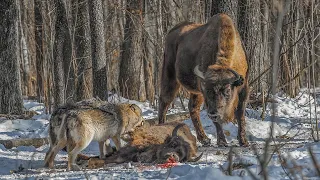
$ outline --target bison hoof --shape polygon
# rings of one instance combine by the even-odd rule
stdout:
[[[249,147],[249,143],[246,141],[244,142],[240,142],[240,144],[239,142],[240,146],[245,147]]]
[[[217,142],[218,147],[228,147],[228,143],[226,142]]]
[[[199,140],[202,145],[205,146],[210,146],[211,142],[212,141],[208,138],[203,138],[205,139]]]
[[[239,141],[240,146],[244,147],[248,147],[249,145],[249,144],[246,138],[239,138],[239,136],[237,136],[237,137]]]

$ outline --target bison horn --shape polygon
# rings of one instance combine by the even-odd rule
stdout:
[[[198,157],[192,158],[188,161],[191,162],[196,162],[201,159],[201,158],[203,154],[203,151]]]
[[[240,79],[240,75],[235,71],[232,69],[227,69],[235,75],[235,80],[236,80]]]
[[[233,85],[238,86],[242,85],[243,84],[243,80],[244,80],[237,72],[232,69],[228,69],[229,71],[233,73],[235,77],[231,79],[234,79],[232,81]]]
[[[202,73],[199,69],[199,65],[197,65],[194,69],[194,74],[200,78],[204,80],[204,76],[203,71]]]
[[[182,124],[179,124],[173,129],[172,136],[173,137],[177,136],[177,132],[179,129],[180,128],[186,124],[180,123]]]

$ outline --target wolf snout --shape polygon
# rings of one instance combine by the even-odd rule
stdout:
[[[125,133],[121,135],[120,134],[121,139],[126,140],[124,141],[128,141],[132,139],[131,135],[129,134],[131,133]]]

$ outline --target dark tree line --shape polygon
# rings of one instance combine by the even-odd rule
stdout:
[[[301,87],[313,88],[320,85],[320,62],[318,62],[320,53],[320,0],[310,0],[306,1],[296,0],[288,1],[288,8],[284,9],[285,14],[280,36],[276,37],[275,29],[281,0],[267,1],[249,0],[98,0],[4,0],[0,2],[0,38],[1,99],[0,104],[0,113],[22,113],[22,96],[36,97],[40,102],[44,102],[49,111],[53,108],[68,101],[77,101],[92,97],[107,98],[109,92],[116,93],[124,97],[141,101],[149,100],[154,105],[159,93],[159,85],[163,56],[163,46],[166,33],[176,24],[183,21],[194,21],[200,23],[204,23],[215,14],[223,12],[231,16],[239,30],[250,62],[250,84],[253,95],[270,93],[272,71],[272,60],[273,50],[272,43],[277,37],[280,41],[279,74],[277,88],[292,97],[297,95]],[[186,95],[182,89],[180,96]]]

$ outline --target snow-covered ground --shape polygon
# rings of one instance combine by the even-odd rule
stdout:
[[[271,106],[268,105],[265,119],[260,119],[261,108],[255,109],[248,107],[246,112],[247,128],[247,135],[250,142],[255,148],[250,148],[234,147],[232,176],[227,176],[227,170],[229,165],[228,158],[230,148],[222,148],[216,146],[216,131],[214,126],[211,121],[207,116],[205,109],[201,113],[201,118],[202,124],[208,136],[212,141],[212,146],[208,147],[202,147],[199,143],[199,151],[204,153],[200,161],[193,163],[182,163],[177,166],[168,169],[160,168],[154,165],[150,165],[135,163],[109,166],[103,169],[75,171],[66,172],[67,153],[62,151],[58,154],[55,160],[56,169],[52,170],[43,167],[43,162],[45,154],[49,147],[46,145],[36,148],[32,146],[28,147],[21,146],[16,148],[7,149],[0,143],[0,179],[116,179],[210,179],[252,179],[249,171],[260,179],[261,177],[261,167],[258,158],[263,156],[266,139],[270,136],[271,115]],[[282,94],[276,97],[277,102],[276,104],[277,108],[275,120],[273,140],[269,146],[268,157],[270,161],[267,168],[268,174],[270,179],[289,179],[288,174],[292,178],[303,179],[317,179],[317,172],[309,155],[308,149],[311,147],[317,160],[320,164],[320,143],[314,143],[311,134],[310,115],[313,122],[316,116],[320,118],[320,107],[315,108],[314,102],[314,98],[309,99],[309,95],[303,91],[295,98],[285,98]],[[34,120],[6,120],[0,119],[0,140],[23,138],[47,137],[48,118],[51,116],[43,114],[44,105],[34,102],[25,101],[24,104],[26,109],[37,111],[40,114],[33,117]],[[227,140],[230,145],[238,146],[237,135],[237,126],[231,123],[223,126]],[[142,103],[134,101],[129,101],[137,104],[143,109],[144,117],[147,119],[156,116],[157,112],[147,103]],[[98,155],[98,146],[96,142],[93,142],[82,152],[89,155]],[[182,111],[180,102],[178,99],[175,104],[176,109],[170,109],[169,113],[175,113]],[[110,97],[110,101],[127,101],[129,100],[117,97]],[[184,122],[189,125],[193,133],[195,133],[191,120],[188,119]],[[187,108],[187,100],[183,103]]]

